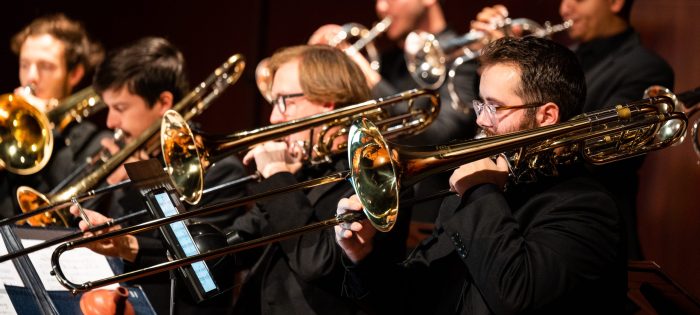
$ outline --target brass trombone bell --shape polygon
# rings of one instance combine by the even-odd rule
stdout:
[[[24,175],[34,174],[40,170],[48,163],[53,150],[53,135],[51,129],[51,124],[44,113],[32,105],[21,96],[13,94],[0,95],[0,169],[5,169],[13,173]]]

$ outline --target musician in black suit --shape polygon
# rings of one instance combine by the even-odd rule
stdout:
[[[234,310],[234,314],[355,314],[361,312],[351,301],[341,296],[343,270],[340,260],[341,250],[334,241],[333,231],[329,228],[274,243],[256,251],[236,255],[241,267],[251,267],[250,273],[243,285],[240,297]],[[338,50],[325,46],[296,46],[280,50],[271,57],[270,66],[273,78],[270,94],[273,98],[273,109],[269,119],[271,123],[282,123],[368,100],[371,94],[361,71],[347,56]],[[259,200],[256,207],[236,220],[229,234],[231,243],[235,243],[289,230],[333,217],[338,199],[351,195],[353,189],[348,181],[335,183]],[[285,136],[284,141],[265,143],[257,146],[244,157],[244,163],[254,164],[265,180],[251,189],[256,192],[289,186],[304,180],[315,178],[349,168],[345,151],[328,157],[332,160],[316,165],[308,164],[309,159],[319,159],[318,152],[304,150],[305,145],[316,143],[321,127]],[[403,228],[385,236],[380,242],[385,250],[380,258],[395,261],[404,256],[406,223]],[[331,147],[336,153],[346,137],[342,136],[332,140]],[[408,216],[404,215],[403,220],[407,222]]]
[[[126,144],[134,143],[152,124],[158,124],[162,115],[180,101],[189,90],[185,67],[184,57],[178,48],[163,38],[147,37],[109,53],[97,70],[93,85],[108,106],[107,127],[114,129],[122,129]],[[101,242],[89,243],[88,248],[104,255],[122,258],[126,271],[136,270],[166,261],[166,248],[158,230],[147,233],[120,236]],[[118,218],[145,208],[143,198],[135,187],[117,191],[91,206],[96,211],[86,210],[93,225],[101,224],[112,218]],[[176,314],[192,314],[202,310],[221,312],[231,307],[233,294],[224,287],[221,295],[197,304],[182,281],[178,281],[174,308]],[[168,313],[170,309],[170,284],[168,273],[159,273],[129,283],[141,285],[157,313]],[[219,161],[210,168],[205,176],[205,187],[211,187],[235,180],[246,173],[239,159],[232,156]],[[246,189],[239,187],[204,195],[198,206],[242,197]],[[234,209],[223,214],[212,217],[192,219],[196,221],[204,221],[220,227],[228,226],[245,209]],[[106,177],[107,183],[112,184],[128,179],[123,164]],[[153,157],[162,160],[159,152],[146,153],[140,149],[122,164]],[[121,148],[111,139],[104,139],[101,144],[115,155]],[[133,224],[151,219],[147,217],[130,222]],[[70,211],[77,216],[79,211],[74,206]],[[81,220],[80,227],[86,229],[87,223]]]
[[[659,56],[642,46],[639,35],[630,24],[630,14],[634,0],[586,0],[582,1],[562,0],[560,4],[560,14],[562,19],[574,22],[567,34],[577,43],[572,48],[580,62],[585,74],[588,91],[583,111],[587,112],[637,100],[643,97],[645,89],[653,85],[661,85],[673,90],[674,76],[671,67]],[[594,169],[600,179],[613,194],[625,218],[630,259],[643,259],[638,238],[636,214],[636,200],[639,180],[637,172],[643,161],[643,156],[624,161],[613,163]],[[472,24],[473,28],[488,32],[493,37],[503,36],[493,29],[493,23],[503,20],[509,13],[505,7],[498,5],[482,9]]]
[[[20,87],[15,90],[15,94],[19,94],[43,113],[48,113],[62,100],[71,95],[92,72],[96,65],[102,60],[104,53],[101,45],[89,37],[87,32],[82,24],[61,14],[52,14],[37,18],[13,36],[11,42],[12,51],[19,56],[19,77]],[[24,185],[45,193],[57,186],[75,169],[80,167],[87,157],[91,156],[101,148],[99,143],[100,139],[108,135],[91,122],[84,119],[81,123],[71,123],[63,128],[62,132],[53,131],[54,145],[49,162],[39,173],[28,175],[20,175],[4,170],[0,171],[0,192],[0,217],[9,217],[20,213],[16,198],[17,188]]]
[[[509,171],[504,159],[500,156],[496,162],[488,158],[461,165],[451,176],[450,185],[457,195],[446,199],[441,208],[432,236],[425,241],[401,264],[389,264],[374,260],[373,237],[376,231],[366,220],[336,227],[336,237],[347,257],[345,290],[352,297],[381,313],[422,314],[622,314],[626,291],[626,260],[623,221],[611,195],[589,173],[581,163],[557,166],[558,176],[536,171],[537,180],[533,183],[510,182],[504,191]],[[504,38],[488,44],[483,53],[479,100],[474,102],[478,123],[489,137],[565,121],[581,112],[585,96],[585,79],[574,54],[564,47],[545,39],[530,37],[522,39]],[[339,202],[338,213],[361,210],[361,205],[355,196]],[[386,303],[399,300],[403,303]]]

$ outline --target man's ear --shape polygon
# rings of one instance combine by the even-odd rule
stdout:
[[[159,96],[156,102],[160,104],[160,113],[162,116],[165,112],[173,107],[174,96],[173,95],[170,91],[163,91]]]
[[[622,9],[624,7],[625,1],[626,0],[611,0],[610,7],[610,11],[614,13],[614,14],[618,14]]]
[[[85,69],[83,65],[82,64],[78,64],[73,70],[68,73],[68,83],[71,90],[81,81],[85,73]]]
[[[555,103],[549,102],[537,108],[536,117],[537,123],[538,121],[538,126],[545,126],[554,124],[559,123],[559,107]]]

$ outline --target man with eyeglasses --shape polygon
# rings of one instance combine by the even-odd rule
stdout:
[[[374,238],[376,231],[366,220],[336,227],[336,238],[347,258],[344,291],[377,313],[416,314],[622,314],[626,293],[626,256],[621,217],[610,194],[591,176],[582,163],[555,166],[558,176],[536,171],[536,182],[527,183],[509,182],[507,162],[500,156],[496,162],[488,158],[464,164],[452,173],[449,183],[456,195],[446,198],[441,207],[432,236],[425,241],[400,265],[375,260]],[[480,90],[481,100],[474,103],[478,123],[487,135],[500,135],[563,122],[581,112],[586,92],[584,75],[573,52],[548,40],[530,37],[521,39],[505,38],[493,42],[483,50]],[[337,212],[360,211],[362,207],[356,196],[339,201]],[[400,300],[405,303],[386,303]]]
[[[341,263],[341,250],[335,242],[332,229],[326,229],[275,243],[261,249],[236,254],[241,268],[250,267],[250,273],[243,286],[233,313],[240,314],[356,314],[361,312],[349,299],[341,297],[340,289],[344,272]],[[368,100],[370,95],[363,73],[355,63],[339,50],[321,45],[288,47],[275,53],[270,60],[270,67],[273,78],[270,94],[274,100],[270,120],[272,124],[288,122]],[[335,183],[258,200],[255,207],[235,221],[228,238],[231,244],[289,230],[333,217],[337,201],[352,194],[353,190],[349,181]],[[253,148],[243,159],[245,164],[254,165],[264,179],[250,190],[254,193],[268,191],[348,169],[347,154],[337,146],[346,142],[346,136],[341,136],[332,141],[332,150],[340,153],[332,156],[325,162],[315,165],[308,163],[309,159],[320,160],[316,151],[309,149],[317,143],[321,127],[292,134],[279,141],[266,142]],[[397,230],[384,236],[377,244],[386,250],[379,256],[390,261],[396,261],[403,258],[408,216],[404,216],[403,223]],[[336,127],[328,132],[333,135]]]
[[[646,88],[655,85],[661,85],[673,90],[674,78],[673,71],[666,61],[642,45],[639,35],[629,23],[634,0],[561,0],[559,12],[563,20],[570,20],[574,23],[568,30],[569,37],[577,43],[572,47],[584,71],[588,90],[583,112],[614,106],[641,99]],[[629,258],[637,260],[644,259],[637,231],[637,217],[638,171],[645,157],[641,156],[632,159],[595,167],[596,174],[612,193],[625,218],[627,233]],[[502,5],[483,8],[472,23],[472,28],[485,32],[494,37],[502,36],[502,33],[490,26],[504,20],[508,15],[508,10]]]

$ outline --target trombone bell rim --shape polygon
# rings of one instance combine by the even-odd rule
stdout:
[[[399,183],[396,174],[397,166],[396,162],[391,155],[389,147],[376,125],[366,118],[362,118],[353,122],[350,128],[348,140],[348,158],[350,162],[351,182],[362,204],[364,212],[372,225],[378,230],[384,232],[390,231],[396,222],[398,214],[399,198]]]
[[[196,204],[201,200],[204,183],[204,171],[201,165],[201,155],[197,147],[194,136],[186,120],[176,111],[172,110],[168,110],[162,117],[161,128],[161,150],[166,167],[166,172],[169,176],[178,192],[182,197],[184,201],[192,205]]]

